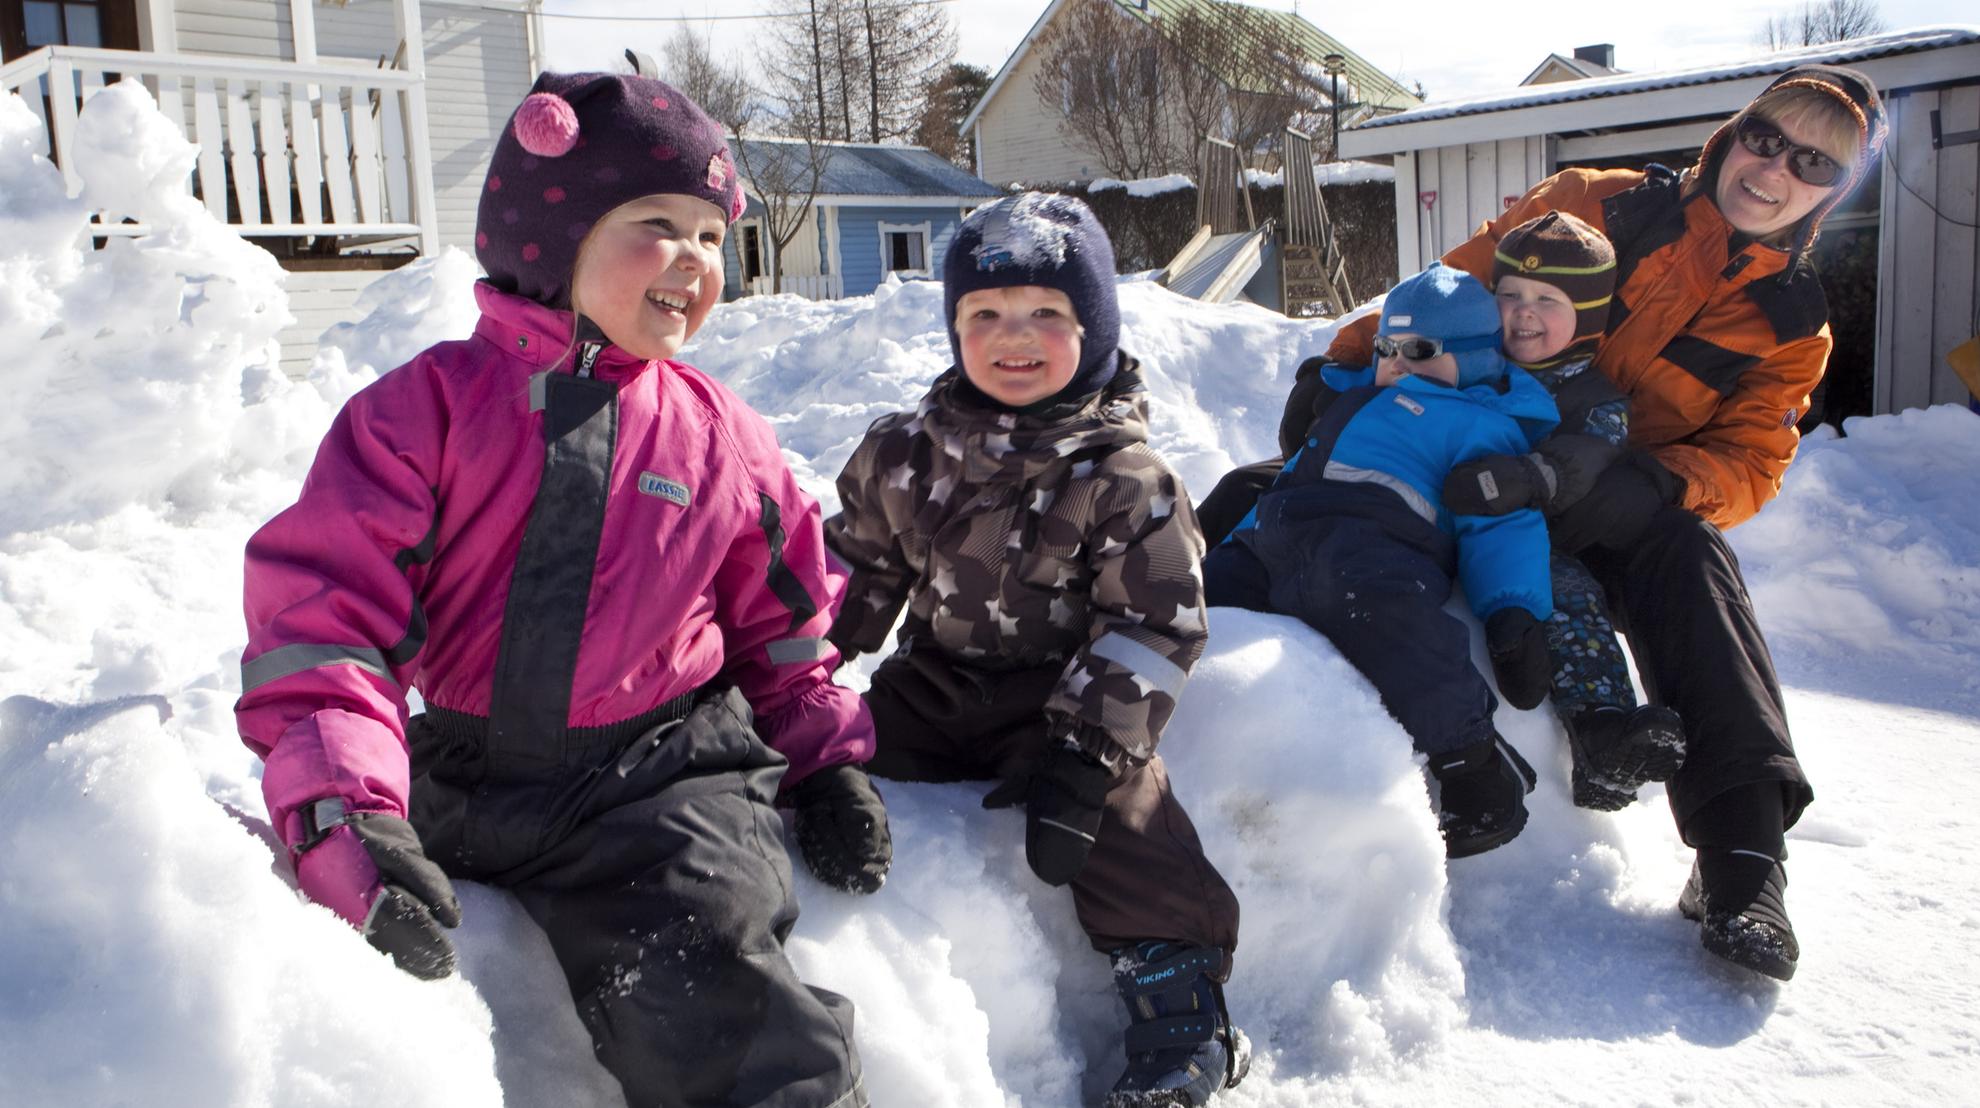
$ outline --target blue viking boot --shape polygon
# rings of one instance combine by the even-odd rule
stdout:
[[[1193,1108],[1206,1104],[1219,1090],[1237,1085],[1249,1069],[1251,1051],[1248,1037],[1230,1024],[1220,984],[1211,977],[1225,961],[1220,949],[1157,941],[1148,941],[1113,952],[1115,981],[1132,1021],[1125,1032],[1127,1066],[1105,1101],[1106,1108]]]

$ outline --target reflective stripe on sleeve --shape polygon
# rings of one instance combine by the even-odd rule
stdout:
[[[830,648],[828,642],[823,637],[803,637],[772,641],[766,648],[770,662],[774,665],[783,665],[804,662],[822,661]]]
[[[388,681],[395,681],[384,654],[375,648],[328,644],[292,644],[268,652],[242,665],[242,690],[244,694],[276,680],[307,670],[349,663]]]
[[[1148,646],[1116,631],[1111,631],[1092,642],[1088,653],[1119,665],[1148,680],[1173,699],[1178,698],[1187,679],[1186,671]]]

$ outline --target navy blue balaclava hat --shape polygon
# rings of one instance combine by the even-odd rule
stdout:
[[[961,345],[956,329],[957,302],[965,294],[980,290],[1032,285],[1055,289],[1067,295],[1083,332],[1080,364],[1064,389],[1040,404],[1054,403],[1101,389],[1116,371],[1120,327],[1113,253],[1107,234],[1087,206],[1074,197],[1028,191],[981,208],[962,223],[948,247],[943,266],[945,316],[956,364],[961,365]]]
[[[1462,271],[1434,261],[1428,268],[1398,283],[1385,297],[1377,334],[1386,335],[1406,333],[1442,340],[1445,352],[1453,354],[1457,362],[1459,389],[1503,377],[1505,362],[1500,349],[1502,335],[1499,314],[1494,298],[1477,279]]]

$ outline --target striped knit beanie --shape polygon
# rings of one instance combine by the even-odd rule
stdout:
[[[1617,277],[1616,256],[1608,237],[1580,218],[1562,211],[1551,211],[1517,226],[1502,238],[1496,247],[1489,281],[1495,290],[1503,276],[1512,275],[1545,283],[1560,289],[1576,309],[1575,335],[1571,350],[1600,339],[1605,333]]]

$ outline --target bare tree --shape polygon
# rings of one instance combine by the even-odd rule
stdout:
[[[1096,154],[1108,174],[1135,178],[1192,166],[1198,139],[1212,134],[1231,141],[1249,164],[1270,163],[1286,126],[1317,132],[1335,87],[1348,99],[1353,89],[1329,82],[1319,58],[1307,54],[1289,21],[1297,16],[1236,4],[1190,5],[1157,21],[1143,22],[1109,0],[1081,0],[1041,36],[1034,88],[1043,101],[1063,108],[1062,132]]]
[[[831,149],[812,135],[751,138],[739,130],[734,134],[731,143],[746,192],[760,204],[764,236],[770,248],[771,292],[782,292],[784,250],[805,226],[819,194]]]
[[[872,143],[912,138],[923,113],[924,93],[944,72],[955,54],[956,38],[943,7],[929,0],[858,0],[865,65],[864,82],[868,96],[866,139]]]
[[[696,102],[716,121],[733,130],[745,125],[755,111],[755,93],[739,66],[721,63],[713,57],[708,41],[684,24],[663,47],[660,68],[662,78]]]
[[[1875,0],[1806,0],[1798,8],[1767,19],[1761,29],[1758,41],[1772,51],[1841,41],[1882,32],[1887,28]]]
[[[957,166],[973,171],[975,154],[973,138],[960,132],[962,123],[990,86],[991,76],[987,69],[966,63],[951,62],[928,87],[923,96],[924,105],[912,141],[931,150]]]
[[[1320,61],[1302,47],[1286,21],[1298,17],[1234,3],[1185,8],[1164,25],[1162,64],[1165,93],[1179,105],[1191,135],[1217,134],[1232,142],[1248,162],[1257,163],[1275,158],[1286,126],[1316,132],[1321,115],[1329,106],[1330,84]],[[1351,86],[1341,85],[1341,92],[1351,93]]]
[[[1081,143],[1096,156],[1108,174],[1131,180],[1189,164],[1188,142],[1179,143],[1160,91],[1160,58],[1165,47],[1159,31],[1122,11],[1110,0],[1077,0],[1041,35],[1036,48],[1040,64],[1032,83],[1042,102],[1061,108],[1060,130],[1067,138]]]

